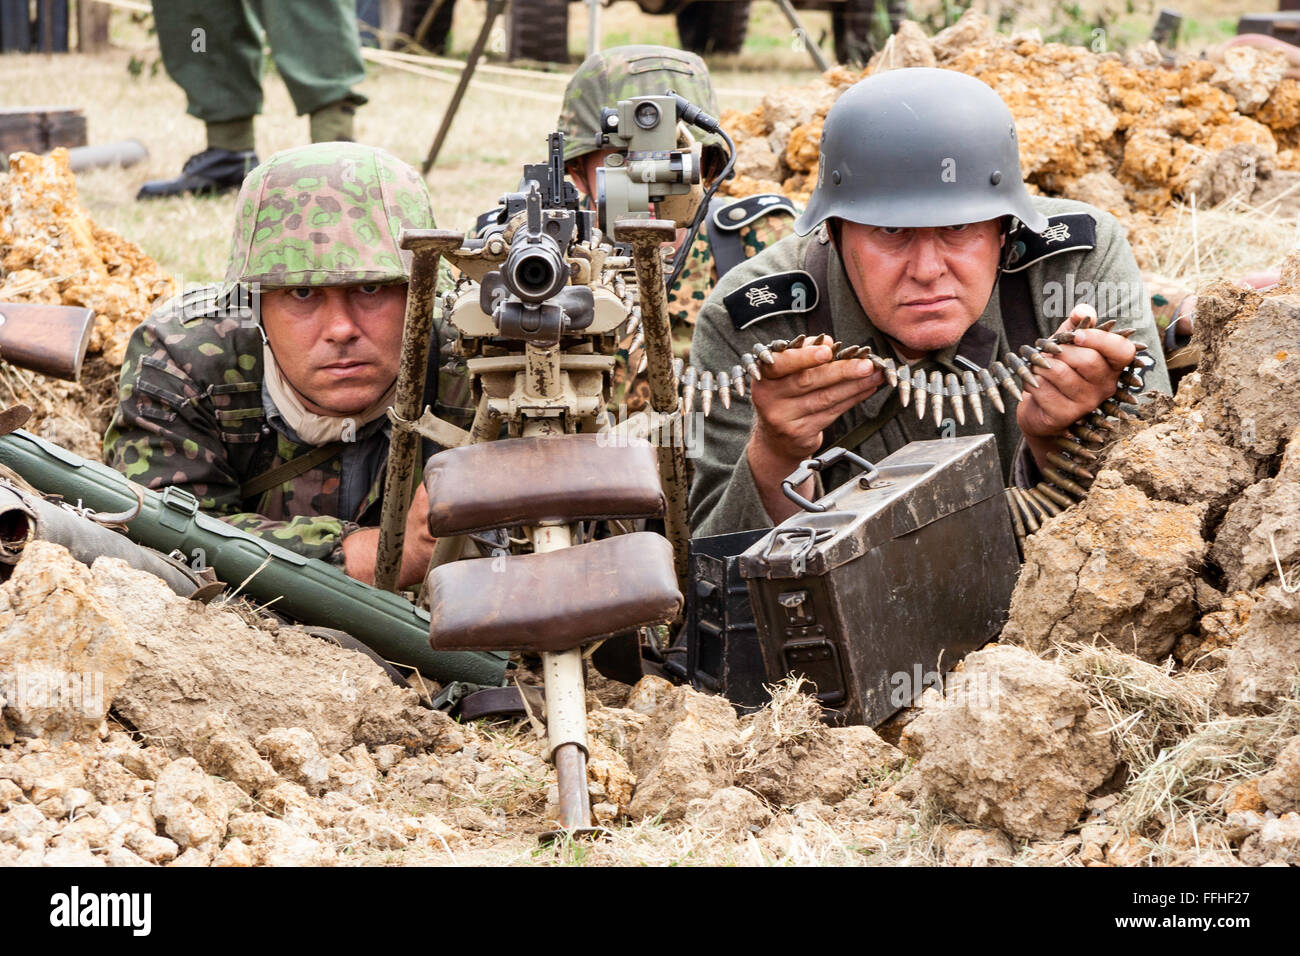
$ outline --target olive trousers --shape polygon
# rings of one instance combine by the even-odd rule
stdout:
[[[262,110],[263,33],[277,69],[284,81],[300,116],[343,101],[353,106],[367,101],[351,89],[365,77],[359,42],[355,0],[152,0],[164,67],[188,97],[188,113],[212,125],[248,120]]]

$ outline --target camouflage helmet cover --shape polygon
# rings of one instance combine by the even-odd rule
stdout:
[[[611,48],[591,56],[578,67],[566,88],[558,125],[565,135],[564,158],[567,162],[597,150],[596,138],[600,132],[600,115],[603,108],[616,106],[620,100],[647,95],[660,95],[672,90],[716,118],[720,111],[706,66],[700,57],[692,53],[662,46],[631,45]],[[693,129],[696,140],[706,147],[722,148],[722,137]]]
[[[237,199],[235,225],[226,277],[227,282],[258,283],[264,287],[323,286],[406,282],[409,278],[409,255],[400,251],[398,240],[401,230],[434,228],[430,196],[422,177],[410,166],[381,149],[348,142],[327,142],[278,152],[247,175]]]

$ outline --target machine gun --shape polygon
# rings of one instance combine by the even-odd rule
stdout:
[[[519,189],[503,197],[497,214],[484,217],[476,240],[445,231],[404,232],[400,244],[414,254],[405,326],[376,573],[377,585],[392,588],[401,559],[402,503],[410,500],[418,435],[447,447],[425,466],[432,534],[439,540],[425,585],[431,618],[430,644],[438,650],[537,651],[543,662],[549,749],[559,780],[561,832],[578,833],[592,829],[586,778],[587,741],[581,648],[610,636],[679,619],[687,573],[686,468],[682,443],[651,444],[607,427],[606,414],[618,342],[641,324],[649,358],[654,434],[679,434],[680,413],[670,340],[662,246],[704,215],[679,203],[672,219],[652,219],[653,204],[688,195],[699,183],[698,150],[678,149],[678,117],[715,122],[678,96],[626,100],[606,115],[603,142],[621,147],[601,170],[597,213],[581,209],[577,192],[563,177],[563,135],[550,134],[547,163],[527,165]],[[463,277],[440,301],[446,323],[460,333],[458,348],[471,379],[476,411],[470,432],[462,432],[420,407],[438,268],[445,258]],[[519,529],[492,557],[461,560],[464,538],[502,527]],[[637,530],[592,540],[593,522],[663,518],[666,537]]]

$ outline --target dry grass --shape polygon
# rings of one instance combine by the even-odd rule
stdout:
[[[156,41],[141,24],[118,12],[113,23],[114,50],[100,55],[0,55],[0,105],[11,107],[41,103],[81,107],[87,114],[91,143],[136,137],[150,149],[150,159],[136,168],[91,170],[77,177],[81,198],[97,222],[137,242],[185,285],[207,282],[224,273],[234,197],[136,202],[133,195],[144,180],[174,176],[186,158],[204,147],[203,124],[185,114],[185,96],[161,69],[150,69],[157,58]],[[562,83],[492,76],[491,84],[554,94],[554,105],[470,88],[448,142],[428,180],[440,225],[461,229],[517,182],[522,163],[539,161],[559,107]],[[371,100],[358,114],[357,136],[418,166],[425,156],[452,88],[451,84],[368,63],[368,78],[360,88]],[[723,107],[750,107],[767,90],[808,81],[816,73],[805,55],[792,48],[790,30],[774,4],[754,4],[746,49],[736,56],[710,58],[710,65]],[[1201,247],[1207,251],[1201,272],[1264,267],[1279,260],[1273,252],[1291,247],[1292,232],[1251,213],[1260,238],[1242,244],[1235,210],[1200,215]],[[258,151],[263,156],[307,142],[307,119],[295,115],[285,87],[268,63],[264,111],[257,124]],[[642,15],[631,0],[621,0],[602,12],[602,43],[677,43],[673,18]],[[452,35],[453,55],[464,55],[482,19],[482,4],[459,0]],[[1190,273],[1177,259],[1188,245],[1186,225],[1179,225],[1160,241],[1159,270],[1174,277]],[[570,9],[570,51],[576,63],[585,45],[587,9],[576,2]],[[827,11],[806,11],[803,18],[814,38],[830,31]],[[1026,24],[1045,23],[1046,13],[1027,11]],[[133,57],[145,65],[136,77],[127,68]],[[921,14],[936,4],[916,4]]]
[[[1187,737],[1160,753],[1157,759],[1131,780],[1124,793],[1117,819],[1133,832],[1149,830],[1154,824],[1172,828],[1180,818],[1204,821],[1221,812],[1206,797],[1211,784],[1227,784],[1262,773],[1270,767],[1281,745],[1300,732],[1300,684],[1293,686],[1291,697],[1270,714],[1233,717],[1220,716],[1193,729]]]
[[[81,200],[96,221],[131,238],[185,285],[208,281],[223,274],[234,210],[234,196],[205,199],[183,198],[136,203],[134,193],[145,180],[175,176],[186,158],[205,147],[203,124],[185,113],[185,96],[160,68],[153,74],[150,66],[157,57],[156,41],[140,26],[119,15],[114,21],[114,50],[98,55],[0,55],[0,106],[11,108],[38,103],[83,108],[93,143],[136,137],[150,149],[150,159],[134,168],[90,170],[77,177]],[[493,76],[491,83],[554,93],[553,105],[470,88],[428,183],[440,225],[464,229],[503,192],[516,186],[524,163],[543,160],[547,133],[553,130],[564,84]],[[386,149],[418,167],[423,161],[453,88],[451,84],[368,63],[368,78],[359,88],[371,102],[358,112],[357,135],[360,140]],[[750,107],[762,91],[807,80],[815,72],[801,59],[766,62],[760,71],[733,59],[716,63],[714,85],[733,94],[722,98],[724,106]],[[263,114],[257,119],[257,146],[261,157],[308,142],[308,119],[295,115],[286,89],[268,64]],[[605,16],[605,45],[626,42],[674,42],[672,19],[631,16],[633,3],[618,3]],[[458,4],[454,50],[467,48],[482,17],[481,4]],[[571,24],[575,37],[585,37],[585,12],[575,4]],[[133,57],[146,63],[137,77],[127,69]]]
[[[1076,645],[1059,646],[1057,660],[1073,678],[1089,689],[1090,695],[1111,721],[1111,731],[1120,758],[1127,766],[1131,777],[1139,776],[1160,759],[1165,751],[1212,718],[1210,702],[1220,678],[1214,672],[1188,672],[1174,676],[1172,658],[1165,667],[1149,664],[1107,645]]]
[[[1264,715],[1227,716],[1213,709],[1211,701],[1222,674],[1215,672],[1170,673],[1173,666],[1161,667],[1145,663],[1108,646],[1059,646],[1057,659],[1075,679],[1087,686],[1095,704],[1103,709],[1112,721],[1111,732],[1121,759],[1127,766],[1127,777],[1117,806],[1106,816],[1139,841],[1157,863],[1168,863],[1187,851],[1174,840],[1178,833],[1196,834],[1224,818],[1218,796],[1232,783],[1264,773],[1272,764],[1281,746],[1300,731],[1300,682],[1292,688],[1291,697],[1272,712]]]
[[[1197,289],[1223,277],[1239,277],[1247,273],[1277,267],[1290,251],[1295,250],[1300,239],[1300,226],[1295,217],[1295,204],[1300,188],[1295,188],[1258,207],[1248,206],[1238,194],[1212,208],[1196,209],[1189,205],[1177,205],[1170,214],[1142,229],[1139,252],[1146,268]]]

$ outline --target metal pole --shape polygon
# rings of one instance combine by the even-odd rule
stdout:
[[[587,748],[587,720],[585,687],[582,671],[582,652],[579,647],[567,651],[542,653],[547,730],[559,793],[560,828],[570,831],[586,831],[592,826],[586,764]],[[571,542],[570,528],[566,525],[537,527],[533,531],[535,553],[544,553],[569,547]]]
[[[417,420],[422,410],[429,355],[435,294],[441,257],[462,245],[464,234],[445,230],[403,231],[398,243],[413,254],[411,276],[408,286],[400,365],[393,411],[405,422]],[[394,423],[390,443],[373,585],[381,590],[396,591],[401,563],[406,514],[411,498],[419,435],[409,427]]]
[[[622,220],[615,223],[614,232],[616,240],[629,242],[632,247],[648,366],[647,371],[651,393],[651,406],[659,415],[671,415],[679,411],[678,387],[672,366],[673,355],[661,247],[676,238],[676,225],[669,220]],[[687,505],[688,485],[684,441],[659,442],[658,449],[661,478],[667,503],[665,533],[673,547],[678,584],[683,594],[687,594],[689,527]]]
[[[792,27],[797,31],[816,66],[820,71],[825,72],[831,69],[831,65],[807,30],[797,12],[789,0],[774,0]]]
[[[587,0],[588,11],[589,15],[586,56],[591,57],[600,50],[600,18],[601,0]]]
[[[504,9],[506,0],[488,0],[486,18],[473,47],[470,52],[451,100],[444,112],[439,128],[422,167],[422,173],[427,175],[436,161],[471,79],[488,41],[492,28]]]
[[[434,20],[447,0],[433,0],[418,25],[414,35],[411,39],[413,44],[421,47]]]

